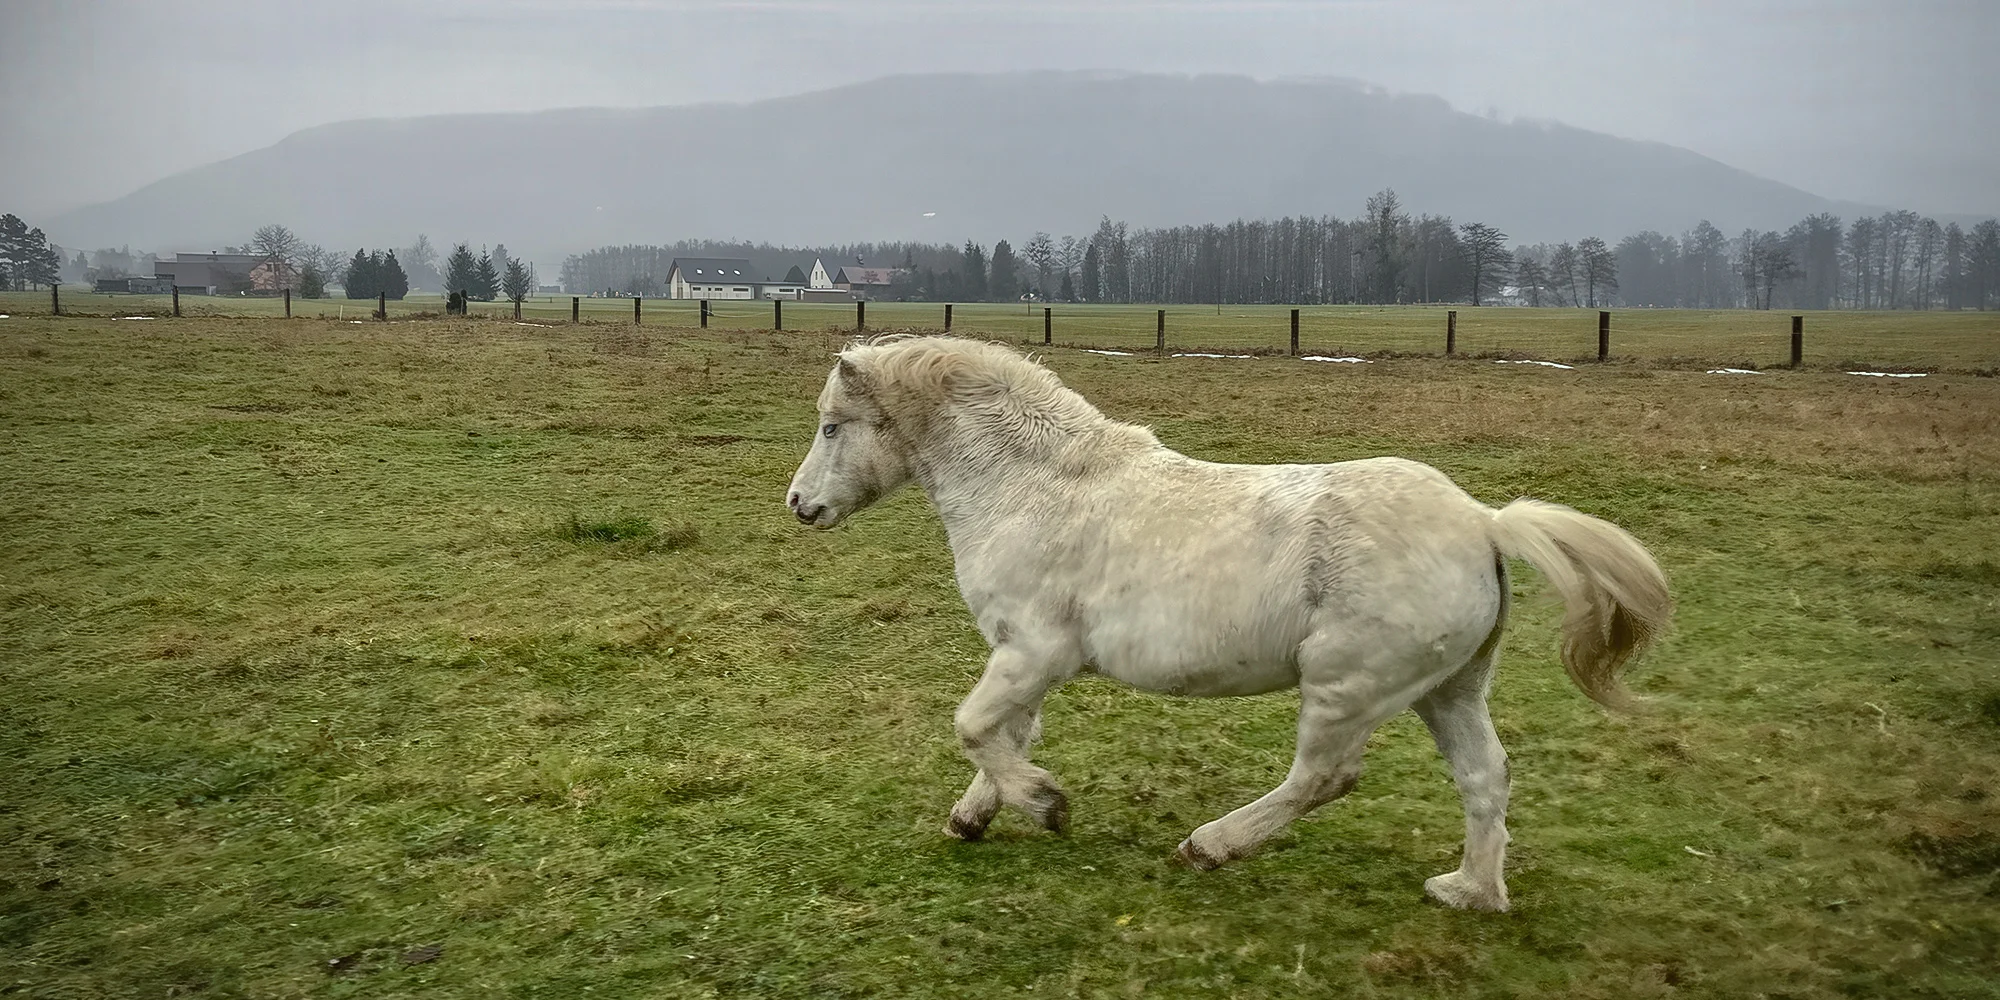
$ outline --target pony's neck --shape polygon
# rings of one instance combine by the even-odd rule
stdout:
[[[1161,446],[1146,429],[1114,421],[1089,408],[1036,422],[1022,430],[960,417],[928,436],[913,465],[914,476],[938,510],[954,546],[985,534],[1011,516],[1043,510],[1058,504],[1089,479],[1109,473],[1136,454]]]

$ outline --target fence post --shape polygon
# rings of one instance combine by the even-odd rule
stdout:
[[[1598,361],[1603,362],[1608,360],[1609,351],[1611,315],[1610,311],[1600,310],[1598,314]]]
[[[699,325],[703,329],[708,328],[710,315],[710,300],[703,298],[698,300]]]
[[[1457,310],[1448,310],[1447,319],[1447,330],[1446,357],[1454,356],[1455,350],[1456,320]]]
[[[1052,307],[1044,307],[1044,345],[1052,345]]]
[[[779,331],[783,331],[782,310],[782,300],[777,300],[773,299],[774,313],[774,330]]]
[[[952,327],[953,313],[953,305],[947,302],[944,306],[943,332],[949,333]]]
[[[292,318],[292,290],[288,287],[283,290],[285,318]]]
[[[386,321],[387,317],[386,304],[386,292],[380,292],[378,295],[378,307],[375,318]]]
[[[642,305],[643,297],[638,295],[634,295],[633,300],[633,317],[635,325],[641,324],[642,320]]]
[[[1790,367],[1796,369],[1802,366],[1803,330],[1803,315],[1793,315],[1791,319],[1790,352]]]
[[[172,308],[173,316],[177,318],[182,316],[180,301],[180,295],[178,285],[176,284],[171,286],[172,292]]]
[[[1165,357],[1166,335],[1166,310],[1161,309],[1157,311],[1156,324],[1156,354]]]
[[[1297,307],[1290,310],[1290,355],[1295,357],[1299,355],[1300,349],[1299,339],[1300,323],[1300,311]]]
[[[856,332],[859,333],[865,329],[865,300],[856,300]]]
[[[51,284],[52,308],[53,315],[57,316],[61,316],[61,311],[59,295],[59,285],[55,284]]]
[[[580,296],[572,296],[572,324],[580,323]]]

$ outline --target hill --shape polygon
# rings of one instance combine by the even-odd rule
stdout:
[[[1678,148],[1541,122],[1503,122],[1455,111],[1439,98],[1385,93],[1350,81],[1075,73],[904,76],[754,103],[357,120],[307,129],[263,149],[164,179],[124,197],[57,216],[47,228],[65,246],[210,247],[245,241],[256,226],[277,220],[327,246],[395,245],[423,230],[436,241],[502,242],[545,262],[594,245],[701,237],[808,243],[877,239],[1021,241],[1034,231],[1087,232],[1101,215],[1148,226],[1294,214],[1356,216],[1370,192],[1393,186],[1410,210],[1490,222],[1522,240],[1618,237],[1647,227],[1677,233],[1705,217],[1731,233],[1747,226],[1782,228],[1815,211],[1859,211]]]

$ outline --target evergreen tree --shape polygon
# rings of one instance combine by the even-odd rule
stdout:
[[[521,318],[521,302],[534,291],[536,280],[533,265],[527,265],[516,259],[510,259],[505,273],[502,279],[502,288],[506,298],[513,303],[515,319]]]
[[[989,290],[992,298],[1004,301],[1018,297],[1020,286],[1018,261],[1009,243],[1001,239],[993,248],[990,266]]]
[[[963,249],[961,256],[961,284],[964,297],[970,301],[982,301],[988,298],[987,270],[984,249],[975,242],[969,240]]]
[[[326,291],[325,275],[320,271],[318,264],[309,262],[301,271],[299,282],[299,290],[301,297],[308,299],[317,299],[325,297]]]
[[[499,276],[490,253],[482,252],[475,269],[472,284],[469,290],[472,298],[482,301],[492,301],[499,295]]]
[[[446,262],[444,278],[446,285],[445,292],[464,292],[469,294],[474,290],[477,279],[478,266],[477,259],[471,254],[467,243],[461,242],[454,247]]]
[[[379,279],[377,275],[375,262],[364,249],[358,249],[348,264],[342,281],[347,299],[374,299],[379,291]]]
[[[51,246],[42,230],[37,227],[29,232],[26,245],[27,253],[26,271],[23,277],[30,286],[53,285],[60,283],[60,273],[63,261],[60,251]]]
[[[496,291],[501,289],[511,258],[504,244],[496,244],[491,253],[494,271],[500,283],[496,283]]]
[[[403,300],[409,292],[409,279],[398,261],[395,251],[389,250],[378,254],[371,259],[378,282],[377,291],[394,300]]]

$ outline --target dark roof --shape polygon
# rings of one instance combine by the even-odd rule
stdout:
[[[793,265],[787,273],[784,280],[789,283],[803,284],[807,283],[809,279],[799,265]]]
[[[747,259],[731,258],[676,258],[670,267],[680,269],[683,279],[690,282],[713,281],[746,281],[755,280],[755,273]]]
[[[841,267],[832,279],[836,283],[868,285],[888,285],[893,284],[897,269],[857,267]]]

